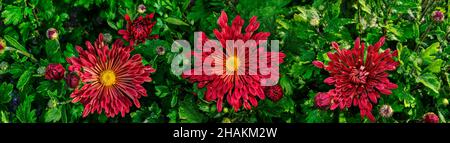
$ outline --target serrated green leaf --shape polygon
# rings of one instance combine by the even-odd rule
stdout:
[[[60,120],[62,115],[60,108],[52,108],[50,109],[46,112],[44,116],[45,122],[56,122]]]
[[[4,10],[2,13],[2,17],[4,18],[3,22],[6,24],[9,24],[16,25],[20,23],[21,23],[22,19],[24,19],[23,15],[24,16],[22,8],[17,6],[12,5],[8,5]]]
[[[437,56],[433,56],[440,50],[438,48],[440,47],[440,43],[439,42],[435,42],[437,43],[434,43],[424,50],[422,52],[421,57],[426,65],[427,64],[434,62],[434,60],[436,57]]]
[[[291,96],[293,93],[293,89],[291,81],[286,77],[284,76],[280,78],[280,86],[282,87],[284,95],[289,96]]]
[[[171,110],[171,111],[167,116],[170,120],[169,119],[169,123],[176,123],[177,119],[177,111],[175,110]]]
[[[11,98],[12,98],[11,95],[10,95],[13,89],[13,85],[5,82],[3,82],[0,87],[0,104],[6,103],[10,102]]]
[[[190,123],[199,123],[204,122],[207,120],[205,116],[197,110],[196,106],[193,101],[189,99],[185,99],[180,105],[179,110],[179,117],[181,121],[181,122]]]
[[[162,98],[168,95],[169,91],[169,88],[166,86],[156,86],[155,89],[156,90],[155,95],[161,98]]]
[[[427,70],[433,73],[439,73],[441,70],[441,66],[443,62],[443,60],[439,59],[436,60],[426,67],[428,68],[424,69]]]
[[[418,81],[424,85],[429,88],[436,93],[439,93],[440,86],[441,84],[437,76],[431,73],[426,73],[422,74],[419,78],[418,76]]]
[[[27,95],[29,96],[25,96],[25,99],[23,103],[18,106],[18,108],[16,112],[16,116],[21,123],[35,123],[36,121],[36,110],[34,109],[32,109],[31,104],[34,100],[34,95]]]
[[[32,71],[30,70],[25,71],[22,75],[21,75],[19,79],[16,87],[20,90],[18,91],[22,91],[26,84],[28,84],[28,83],[31,78]]]

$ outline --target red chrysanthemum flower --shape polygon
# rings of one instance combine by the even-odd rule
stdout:
[[[363,119],[366,115],[371,121],[375,121],[375,119],[371,112],[372,110],[372,103],[376,104],[380,94],[391,95],[391,90],[397,88],[396,84],[390,82],[388,78],[389,74],[385,72],[395,70],[399,63],[392,58],[398,55],[397,51],[392,52],[388,49],[381,53],[379,53],[380,47],[384,44],[385,38],[381,37],[379,41],[374,46],[370,45],[366,52],[364,43],[361,44],[359,38],[356,39],[353,49],[349,50],[345,49],[340,49],[337,43],[333,42],[332,46],[338,51],[334,53],[329,52],[328,55],[331,61],[327,65],[323,65],[323,63],[318,61],[314,62],[315,67],[323,68],[330,73],[330,77],[326,78],[324,82],[330,85],[334,85],[335,89],[330,90],[327,94],[331,97],[331,104],[330,109],[333,110],[338,107],[341,109],[348,108],[352,106],[356,106],[359,107],[361,116]]]
[[[120,112],[123,118],[130,110],[130,108],[133,104],[139,108],[140,106],[138,99],[147,95],[146,91],[141,84],[151,81],[150,74],[155,71],[152,67],[143,65],[141,56],[138,54],[131,56],[132,47],[125,47],[122,41],[118,40],[113,44],[111,50],[103,41],[103,36],[101,33],[93,46],[89,41],[86,42],[87,50],[83,50],[81,46],[75,46],[80,56],[68,58],[67,60],[70,65],[69,70],[76,72],[80,77],[83,84],[81,88],[76,88],[74,92],[71,94],[72,102],[81,102],[84,106],[83,117],[87,116],[88,114],[96,112],[100,114],[103,110],[108,117],[113,117]]]
[[[146,39],[157,39],[159,35],[149,35],[152,33],[152,29],[156,22],[152,21],[154,16],[154,13],[150,13],[152,14],[148,14],[144,17],[140,16],[132,21],[128,15],[125,15],[125,19],[127,22],[126,30],[120,30],[118,31],[119,35],[123,35],[121,36],[132,45],[141,43],[145,42]]]
[[[229,48],[225,45],[227,40],[241,40],[245,42],[249,40],[255,40],[257,45],[259,40],[266,40],[270,36],[270,32],[261,32],[253,34],[259,27],[260,24],[257,21],[255,16],[251,18],[249,23],[245,30],[245,35],[241,31],[244,24],[244,20],[240,16],[236,16],[230,27],[228,24],[228,18],[226,13],[223,10],[218,20],[221,31],[215,29],[214,33],[224,50],[216,50],[220,52],[219,56],[213,56],[214,60],[221,62],[215,63],[215,67],[224,67],[220,70],[203,71],[201,66],[184,72],[182,77],[188,79],[192,82],[199,82],[198,87],[201,88],[206,87],[205,100],[209,101],[216,100],[218,113],[222,111],[222,104],[225,96],[229,104],[234,108],[235,112],[237,112],[243,104],[245,109],[251,110],[251,106],[257,107],[258,103],[257,98],[261,99],[265,99],[264,88],[260,83],[260,79],[267,79],[271,75],[263,75],[259,73],[255,75],[250,75],[248,70],[244,70],[249,68],[249,56],[243,56],[246,58],[240,59],[243,55],[230,54],[230,51],[242,51],[237,53],[244,54],[256,51],[250,51],[246,48],[241,48],[237,47],[233,48]],[[282,52],[267,52],[262,48],[258,48],[259,56],[266,56],[268,63],[273,63],[277,61],[281,64],[285,56]],[[204,55],[200,62],[204,63],[207,56],[211,55],[214,52],[193,52],[194,57],[199,58],[200,55]],[[206,34],[202,33],[202,46],[208,40]],[[196,69],[204,72],[200,75],[186,74],[189,73],[193,73]],[[278,68],[278,65],[270,65],[274,68]],[[277,54],[279,58],[274,58],[277,56],[270,56]],[[255,62],[259,63],[259,59]],[[245,73],[246,74],[239,74],[237,73]]]

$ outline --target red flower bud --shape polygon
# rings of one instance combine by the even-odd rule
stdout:
[[[137,11],[142,14],[143,13],[146,11],[146,6],[142,4],[141,3],[138,7]]]
[[[317,94],[314,99],[314,103],[316,107],[323,109],[325,109],[329,108],[331,102],[331,98],[330,98],[329,94],[321,92],[317,93]]]
[[[65,69],[64,68],[61,64],[49,64],[46,69],[45,76],[46,79],[49,80],[60,80],[64,78]]]
[[[80,77],[75,73],[73,72],[69,74],[65,77],[66,84],[71,88],[76,88],[78,86],[80,79]]]
[[[50,40],[54,40],[58,38],[58,31],[54,28],[49,28],[46,32],[47,38],[52,39]]]
[[[439,123],[439,118],[436,114],[432,112],[430,112],[426,113],[423,117],[423,122],[426,123]]]
[[[280,85],[276,85],[274,86],[270,86],[265,88],[265,92],[266,96],[270,98],[272,101],[276,102],[280,100],[283,96],[283,91]]]
[[[443,22],[444,20],[444,14],[440,11],[434,11],[432,15],[432,17],[433,21],[438,22]]]

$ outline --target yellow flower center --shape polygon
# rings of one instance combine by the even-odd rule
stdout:
[[[237,71],[239,67],[240,63],[240,61],[238,57],[234,56],[230,57],[226,60],[226,69],[229,71]]]
[[[116,73],[115,75],[114,71],[110,70],[107,70],[103,71],[100,75],[100,79],[101,83],[105,86],[110,86],[116,83]]]

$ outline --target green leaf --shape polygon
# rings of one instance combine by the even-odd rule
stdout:
[[[56,16],[54,16],[55,12],[55,7],[53,5],[53,1],[51,0],[40,0],[39,5],[41,11],[38,13],[38,17],[41,18],[41,17],[46,20],[50,20]]]
[[[117,26],[110,20],[107,20],[107,24],[112,28],[115,30],[118,30]]]
[[[293,89],[291,80],[288,77],[284,76],[282,78],[281,76],[280,82],[280,86],[282,87],[284,95],[289,96],[291,96],[293,93]]]
[[[76,56],[76,54],[75,49],[72,44],[68,43],[66,46],[66,48],[64,52],[64,56],[67,57],[72,57]]]
[[[25,71],[22,75],[21,75],[19,79],[16,87],[21,91],[22,91],[26,84],[28,84],[29,81],[31,77],[32,71],[30,70]]]
[[[22,19],[24,19],[23,15],[23,10],[19,7],[12,5],[8,5],[1,14],[4,19],[5,20],[3,20],[5,24],[9,24],[16,25],[20,23],[21,23]]]
[[[50,62],[59,63],[61,63],[65,61],[65,60],[62,56],[60,48],[60,45],[58,41],[54,40],[47,40],[45,44],[45,49],[46,53],[50,60]]]
[[[9,123],[9,113],[6,111],[1,111],[0,109],[0,123]]]
[[[25,84],[26,86],[31,78],[32,72],[32,70],[30,69],[28,70],[26,70],[20,77],[16,86],[21,92],[25,86]]]
[[[88,8],[94,3],[94,0],[77,0],[74,4],[74,6],[82,6],[87,9]]]
[[[196,109],[199,107],[195,105],[193,101],[188,98],[180,104],[179,111],[179,117],[181,121],[181,122],[190,123],[198,123],[205,122],[207,119],[205,115],[199,112],[200,111]]]
[[[13,85],[5,82],[3,82],[0,87],[0,104],[6,103],[10,102],[11,98],[12,98],[10,94],[11,93],[13,89]]]
[[[434,62],[435,56],[431,56],[438,53],[437,52],[440,50],[438,48],[440,47],[440,43],[439,42],[435,42],[437,43],[434,43],[427,48],[428,49],[422,50],[422,52],[421,57],[426,65],[427,64]]]
[[[168,95],[169,89],[167,86],[156,86],[155,89],[156,90],[155,95],[161,98],[162,98]]]
[[[443,61],[442,59],[438,59],[436,60],[429,65],[427,66],[426,70],[428,70],[432,72],[433,73],[439,73],[441,70],[441,66],[443,62]]]
[[[25,47],[20,44],[17,40],[9,35],[5,35],[4,37],[6,41],[8,41],[10,45],[11,45],[17,49],[19,50],[26,51]]]
[[[431,73],[426,73],[422,74],[419,78],[418,76],[418,81],[424,85],[429,88],[436,93],[439,93],[440,86],[441,84],[437,76]]]
[[[62,115],[62,113],[60,109],[61,108],[52,108],[46,112],[44,116],[45,122],[56,122],[60,120]]]
[[[28,95],[27,97],[26,95],[24,102],[18,106],[18,108],[16,112],[16,115],[18,119],[21,123],[35,123],[36,121],[36,110],[31,108],[31,104],[34,100],[34,95]]]
[[[190,25],[181,20],[176,18],[170,17],[167,18],[163,20],[171,24],[184,26],[188,26]]]
[[[172,108],[176,106],[178,101],[178,96],[176,95],[172,95],[171,103],[170,103]]]
[[[177,119],[177,111],[175,110],[171,110],[171,111],[167,116],[170,120],[169,119],[169,123],[176,123]]]

